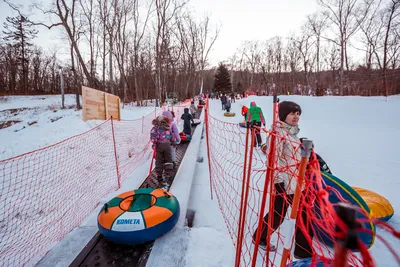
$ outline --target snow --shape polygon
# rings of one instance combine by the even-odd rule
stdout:
[[[395,212],[389,224],[400,231],[400,196],[398,192],[400,182],[397,178],[400,168],[398,153],[400,146],[397,139],[400,134],[400,96],[382,97],[319,97],[281,96],[280,101],[289,100],[297,102],[302,108],[299,136],[308,138],[314,141],[315,149],[327,162],[334,174],[353,186],[358,186],[373,190],[387,198],[393,205]],[[179,225],[156,242],[175,243],[172,257],[176,260],[177,266],[233,266],[235,257],[234,241],[229,234],[216,197],[210,199],[209,173],[205,138],[200,141],[199,147],[188,155],[191,161],[203,157],[204,161],[190,164],[194,167],[194,177],[186,177],[193,180],[189,198],[181,201],[187,201],[188,208],[195,211],[193,227]],[[0,159],[6,158],[57,142],[71,136],[85,131],[96,125],[97,122],[85,123],[81,121],[80,112],[70,109],[53,112],[47,106],[60,104],[59,95],[42,100],[35,97],[22,97],[9,98],[6,103],[0,103],[0,110],[21,107],[39,108],[37,112],[22,112],[18,116],[23,122],[1,130],[2,136],[0,143]],[[97,214],[102,205],[111,198],[118,194],[138,187],[149,170],[150,162],[148,160],[133,172],[120,189],[99,200],[100,204],[86,219],[83,223],[52,248],[37,266],[68,266],[86,244],[97,230]],[[268,127],[271,123],[272,113],[272,97],[260,97],[252,96],[232,103],[232,112],[236,113],[236,117],[224,117],[219,100],[210,101],[210,114],[221,121],[237,123],[243,119],[240,113],[242,104],[248,105],[254,100],[263,110]],[[398,266],[396,261],[383,243],[378,238],[370,251],[378,266]],[[130,119],[139,118],[154,111],[154,107],[140,108],[127,105],[123,111],[122,116]],[[377,233],[390,243],[393,248],[400,247],[400,240],[378,228]],[[171,189],[175,188],[175,195],[185,195],[191,186],[176,184]],[[74,96],[67,96],[66,103],[73,104]],[[28,127],[27,122],[34,119],[39,123]],[[52,123],[48,121],[55,116],[64,117]],[[6,116],[3,111],[0,115],[2,121]],[[22,125],[27,126],[23,130],[16,132]]]
[[[186,151],[185,157],[182,161],[173,183],[169,191],[179,200],[180,208],[180,217],[175,227],[174,231],[156,240],[146,266],[150,267],[154,266],[154,267],[162,265],[166,263],[171,266],[185,266],[183,256],[186,254],[182,252],[187,250],[187,238],[183,239],[180,237],[187,236],[188,229],[185,224],[192,183],[196,168],[197,157],[203,131],[204,124],[197,125],[197,127],[192,137],[192,139]],[[174,251],[178,250],[176,244],[179,244],[181,253],[174,253]],[[202,113],[200,119],[204,122],[204,113]]]
[[[201,267],[202,266],[234,266],[235,252],[235,248],[226,227],[215,196],[211,200],[210,183],[208,172],[208,162],[206,146],[206,140],[204,137],[200,147],[198,157],[205,160],[201,163],[197,163],[195,175],[191,190],[191,198],[189,202],[189,209],[195,211],[195,214],[193,223],[194,227],[189,230],[189,242],[186,257],[187,266]]]
[[[315,149],[327,162],[333,173],[352,186],[358,186],[369,189],[381,194],[389,200],[393,206],[395,213],[389,224],[399,231],[400,227],[400,198],[397,193],[400,183],[397,177],[400,170],[400,161],[398,155],[400,146],[396,139],[400,134],[400,120],[398,116],[400,109],[400,96],[382,97],[319,97],[281,96],[280,101],[288,100],[297,102],[302,108],[302,114],[300,122],[300,137],[306,137],[314,141]],[[273,106],[272,97],[263,97],[251,96],[232,104],[232,112],[236,113],[236,117],[224,117],[219,100],[211,101],[210,114],[217,119],[227,122],[236,123],[242,121],[241,110],[242,105],[249,105],[253,100],[262,108],[268,127],[271,123]],[[378,266],[397,266],[395,259],[381,241],[377,239],[374,245],[370,250]],[[393,248],[400,246],[400,240],[378,228],[377,233],[390,243]]]
[[[65,95],[65,102],[66,109],[61,109],[61,96],[57,95],[46,96],[9,96],[0,103],[0,122],[9,120],[20,121],[9,127],[1,130],[2,141],[0,141],[0,160],[2,160],[35,150],[58,142],[70,137],[87,131],[103,122],[94,120],[85,122],[82,121],[82,110],[75,110],[76,104],[75,95]],[[138,119],[149,114],[154,111],[155,107],[148,107],[138,108],[132,105],[126,105],[126,108],[121,110],[121,119],[128,120]],[[156,112],[160,112],[159,107]],[[21,109],[16,112],[15,109]]]

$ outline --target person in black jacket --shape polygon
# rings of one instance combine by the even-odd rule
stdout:
[[[221,97],[222,110],[225,110],[225,106],[227,102],[228,99],[225,93],[223,93],[223,95]]]
[[[193,117],[192,116],[189,112],[189,109],[187,108],[184,109],[184,114],[182,114],[181,119],[184,120],[184,126],[183,133],[185,133],[187,135],[192,135],[191,122],[194,123]]]

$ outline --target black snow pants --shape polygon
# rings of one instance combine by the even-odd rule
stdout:
[[[274,212],[273,219],[271,227],[273,231],[277,230],[282,223],[286,215],[289,203],[291,206],[294,196],[293,194],[289,195],[286,194],[284,183],[275,183],[276,194],[274,204]],[[295,248],[294,255],[299,258],[305,258],[312,257],[312,249],[305,236],[305,235],[300,228],[296,226],[295,241]],[[263,223],[263,227],[260,241],[261,240],[266,240],[268,233],[268,229],[267,224],[269,220],[269,213],[267,213],[264,218]],[[307,225],[307,214],[304,208],[301,215],[305,225]],[[312,239],[313,235],[313,232],[310,226],[308,226],[308,234]],[[254,239],[256,234],[256,230],[254,233]],[[287,199],[285,201],[285,194]]]
[[[171,175],[173,170],[171,147],[170,143],[157,143],[156,146],[156,160],[155,165],[156,163],[155,169],[157,176],[159,177],[163,176],[162,175],[164,169],[166,173],[166,175]]]

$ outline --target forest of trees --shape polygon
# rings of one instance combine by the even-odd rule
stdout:
[[[198,93],[201,86],[206,93],[213,90],[216,69],[209,65],[209,53],[219,36],[219,27],[212,25],[210,15],[197,20],[189,9],[188,1],[182,0],[52,0],[50,5],[31,5],[31,11],[35,16],[24,14],[25,9],[5,0],[15,16],[8,16],[0,32],[0,95],[45,94],[60,94],[60,73],[64,78],[65,92],[80,94],[81,84],[119,95],[123,101],[142,100],[151,98],[163,101],[167,92],[175,92],[182,99]],[[224,62],[231,76],[232,90],[241,93],[246,89],[264,94],[279,93],[307,94],[315,91],[324,92],[329,88],[334,93],[345,95],[383,95],[400,93],[400,0],[317,0],[320,8],[318,13],[307,16],[299,30],[289,36],[279,36],[266,40],[243,42],[235,54]],[[60,60],[60,49],[44,49],[33,44],[39,30],[44,31],[55,28],[60,28],[60,43],[65,44],[69,60]],[[363,52],[363,60],[354,60],[348,52],[350,48]],[[41,17],[40,21],[30,17]]]

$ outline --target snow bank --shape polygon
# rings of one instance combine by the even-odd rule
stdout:
[[[196,168],[196,164],[201,140],[202,132],[204,128],[204,123],[201,123],[197,128],[189,145],[173,183],[169,191],[178,199],[180,206],[180,217],[174,229],[165,235],[157,239],[154,244],[146,266],[150,267],[155,266],[186,266],[184,255],[188,247],[188,228],[185,226],[186,214],[190,197],[192,183]],[[200,119],[204,122],[204,112],[202,112]]]

